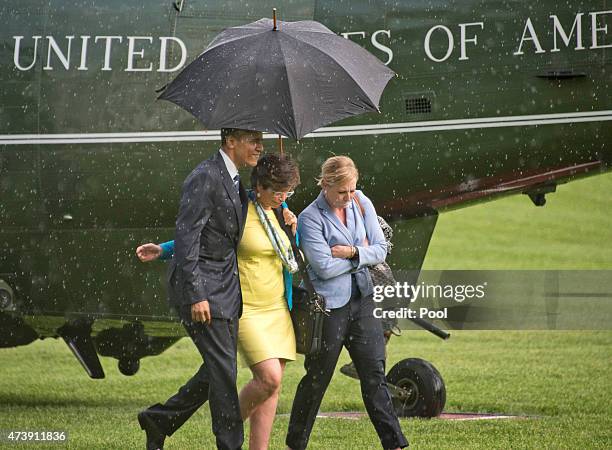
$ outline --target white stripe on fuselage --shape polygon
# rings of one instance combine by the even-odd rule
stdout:
[[[306,135],[305,138],[391,134],[488,128],[517,127],[574,123],[612,121],[612,110],[602,111],[549,114],[446,120],[379,124],[369,124],[346,126],[324,127]],[[53,134],[18,134],[0,135],[0,145],[69,144],[162,142],[193,141],[216,141],[220,139],[220,134],[219,130],[209,131],[140,132],[107,133]],[[268,139],[277,138],[277,134],[265,133],[263,137]]]

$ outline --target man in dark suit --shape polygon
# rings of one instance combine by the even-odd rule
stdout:
[[[218,449],[233,450],[241,448],[243,441],[243,428],[236,387],[237,364],[236,360],[238,321],[242,311],[242,301],[236,255],[236,249],[243,231],[248,204],[245,190],[238,176],[238,168],[244,166],[254,167],[263,149],[262,133],[236,129],[223,129],[221,133],[222,145],[219,151],[196,167],[184,182],[176,226],[174,259],[169,269],[169,296],[171,304],[176,308],[189,335],[194,342],[204,361],[198,372],[165,403],[153,405],[138,415],[139,422],[147,437],[147,449],[162,449],[165,437],[171,435],[204,403],[209,399],[213,428]]]

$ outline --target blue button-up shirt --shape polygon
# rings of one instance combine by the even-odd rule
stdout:
[[[363,297],[373,294],[373,285],[367,266],[384,262],[387,251],[387,244],[377,218],[377,214],[371,201],[360,191],[356,191],[355,195],[359,196],[359,200],[364,209],[364,216],[354,200],[346,209],[346,226],[342,223],[332,210],[322,192],[298,217],[298,231],[300,235],[301,247],[309,263],[308,272],[316,291],[325,297],[328,308],[333,309],[344,306],[349,301],[351,294],[351,274],[354,273],[359,288]],[[359,257],[357,261],[332,257],[331,248],[336,245],[346,245],[358,247]]]

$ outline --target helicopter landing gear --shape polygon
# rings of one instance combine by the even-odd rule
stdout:
[[[131,376],[137,373],[140,367],[140,360],[138,359],[123,358],[118,360],[118,368],[121,374],[128,376]]]
[[[443,409],[446,399],[446,392],[444,382],[438,370],[429,362],[418,358],[407,358],[394,365],[387,374],[387,382],[392,398],[394,407],[398,417],[424,417],[429,418],[439,416]]]

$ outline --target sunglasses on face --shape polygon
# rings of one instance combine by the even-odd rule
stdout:
[[[283,197],[281,196],[286,195],[286,198],[289,198],[294,195],[295,191],[275,191],[269,190],[272,194],[274,196],[278,198],[279,197]]]

